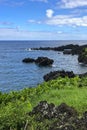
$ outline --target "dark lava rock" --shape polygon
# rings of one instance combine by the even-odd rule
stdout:
[[[85,77],[87,76],[87,72],[85,73],[79,74],[79,76],[80,78]]]
[[[63,52],[63,54],[71,54],[71,49],[65,49]]]
[[[33,108],[32,112],[29,113],[29,115],[34,117],[35,121],[37,121],[38,124],[48,120],[51,122],[49,124],[49,121],[47,125],[46,123],[47,128],[45,129],[49,130],[87,130],[87,112],[84,112],[82,117],[79,118],[79,116],[77,112],[74,108],[67,105],[68,104],[63,103],[58,106],[56,106],[52,103],[48,104],[47,101],[41,101],[37,106]],[[45,130],[43,129],[41,129],[43,128],[39,126],[39,129],[41,130]]]
[[[22,60],[22,62],[27,63],[31,63],[35,62],[35,60],[31,58],[26,58]]]
[[[49,50],[60,51],[64,51],[64,49],[71,49],[78,48],[80,46],[78,45],[68,44],[70,45],[65,45],[57,47],[44,47],[36,48],[32,48],[32,50]]]
[[[83,127],[84,125],[87,129],[87,111],[83,113],[83,117],[81,119],[81,123]]]
[[[35,61],[35,63],[39,65],[40,66],[47,66],[52,65],[54,61],[53,60],[46,57],[38,57]]]
[[[57,47],[44,47],[36,48],[32,48],[32,50],[49,50],[58,51],[62,51],[65,55],[66,53],[69,54],[76,55],[80,54],[83,49],[87,47],[87,45],[82,45],[82,46],[70,44],[69,45],[65,45]],[[71,50],[68,52],[66,52],[66,50]]]
[[[87,51],[85,51],[85,48],[78,56],[78,61],[84,64],[87,64]],[[86,47],[86,49],[87,49],[87,48]]]
[[[68,119],[72,116],[76,116],[77,114],[77,112],[73,109],[75,108],[70,107],[64,103],[63,102],[60,106],[56,107],[53,103],[49,104],[48,105],[47,101],[41,101],[37,106],[33,108],[32,113],[31,111],[30,115],[37,114],[41,115],[40,116],[40,118],[44,118],[48,119],[57,118],[59,117],[63,119],[62,116],[63,114],[64,118],[68,118]]]
[[[83,112],[83,119],[86,119],[87,122],[87,110],[84,114]]]
[[[63,71],[54,71],[49,73],[45,75],[43,76],[45,77],[43,77],[45,81],[47,81],[55,79],[59,77],[66,77],[66,76],[70,78],[72,78],[76,76],[73,72],[72,70],[71,72],[62,70]]]
[[[64,54],[69,53],[67,54],[72,54],[73,55],[78,54],[78,51],[80,46],[78,45],[68,44],[70,45],[67,45],[61,46],[56,49],[59,51],[63,51]]]
[[[79,55],[78,60],[80,63],[87,64],[87,56]]]
[[[48,66],[52,65],[54,61],[51,59],[47,57],[38,57],[37,59],[27,58],[23,59],[22,62],[27,63],[33,63],[33,62],[40,66]]]
[[[70,125],[64,124],[58,126],[58,122],[57,124],[52,124],[54,125],[50,127],[49,130],[76,130],[74,126],[71,124]]]
[[[70,108],[67,104],[63,103],[60,105],[59,105],[57,109],[58,109],[60,113],[64,114],[65,112],[65,115],[69,118],[73,116],[76,116],[77,115],[77,111],[75,111],[75,109],[71,107]]]
[[[54,115],[55,111],[55,105],[51,103],[52,104],[48,104],[47,101],[41,101],[37,106],[33,108],[32,113],[31,111],[30,115],[36,114],[34,115],[39,114],[40,118],[40,120],[45,119],[43,118],[49,119],[53,118],[55,114]]]

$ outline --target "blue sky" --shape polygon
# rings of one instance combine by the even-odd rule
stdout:
[[[87,40],[87,0],[0,0],[0,40]]]

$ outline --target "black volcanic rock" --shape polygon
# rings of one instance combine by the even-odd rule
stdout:
[[[70,44],[69,45],[65,45],[57,47],[47,47],[33,48],[30,49],[34,50],[47,50],[60,51],[64,52],[65,54],[68,53],[69,54],[76,55],[80,54],[83,49],[87,47],[87,45],[80,45],[82,46]],[[68,52],[67,52],[64,50],[72,50]]]
[[[33,50],[49,50],[60,51],[64,51],[66,49],[74,49],[79,48],[79,45],[68,44],[70,45],[65,45],[57,47],[46,47],[34,48],[30,48]]]
[[[76,116],[77,114],[77,113],[74,109],[74,108],[68,106],[67,104],[63,103],[59,105],[57,109],[59,110],[59,112],[63,114],[66,113],[66,115],[69,119],[71,116]]]
[[[25,63],[30,63],[35,62],[35,60],[31,58],[26,58],[21,61]]]
[[[87,56],[86,56],[82,54],[81,53],[78,57],[78,60],[80,63],[87,64]]]
[[[71,54],[71,49],[65,49],[63,52],[63,54]]]
[[[52,65],[54,61],[53,60],[46,57],[38,57],[35,61],[35,63],[39,65],[40,66],[47,66]]]
[[[40,66],[48,66],[52,65],[54,61],[51,59],[47,57],[38,57],[37,59],[27,58],[23,59],[22,62],[27,63],[33,63],[33,62]]]
[[[78,56],[78,61],[84,64],[87,64],[87,48],[84,48],[80,54]]]
[[[87,77],[87,72],[85,73],[79,74],[79,76],[80,78],[85,77]]]
[[[52,103],[48,104],[50,103],[47,103],[47,101],[41,101],[37,106],[33,108],[33,109],[29,114],[29,116],[34,117],[33,120],[34,118],[35,122],[37,122],[38,125],[37,130],[45,130],[45,128],[43,129],[41,125],[38,124],[44,122],[46,123],[46,129],[49,130],[87,130],[87,111],[83,113],[83,115],[79,117],[78,113],[77,112],[74,108],[69,106],[65,103],[62,103],[58,106],[56,106]]]
[[[43,77],[45,81],[47,81],[55,79],[59,77],[66,77],[66,76],[70,78],[72,78],[76,76],[73,72],[72,70],[71,72],[62,70],[63,71],[54,71],[49,73],[45,75],[43,76],[45,77]]]
[[[61,114],[66,114],[64,116],[68,118],[73,117],[71,116],[76,116],[77,114],[77,112],[74,108],[70,107],[64,103],[63,103],[56,107],[53,103],[48,104],[47,101],[41,101],[37,106],[33,108],[32,112],[30,112],[30,115],[39,114],[41,119],[42,118],[45,119],[43,118],[47,119],[58,118],[60,114],[63,115]]]

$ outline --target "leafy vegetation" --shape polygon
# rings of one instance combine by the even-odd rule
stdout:
[[[45,100],[49,103],[53,103],[56,105],[58,105],[62,103],[63,102],[69,105],[69,106],[73,106],[79,113],[80,115],[85,111],[87,111],[87,77],[80,78],[78,77],[71,78],[65,77],[67,78],[60,78],[62,77],[58,78],[59,79],[48,81],[50,82],[45,82],[41,84],[34,88],[26,88],[20,91],[16,91],[8,93],[1,93],[0,91],[0,130],[26,130],[26,125],[28,121],[28,125],[29,123],[27,130],[38,130],[40,129],[36,127],[42,126],[44,128],[41,130],[46,130],[46,125],[51,123],[52,122],[48,120],[44,120],[44,122],[38,124],[34,118],[29,116],[29,112],[41,101]]]

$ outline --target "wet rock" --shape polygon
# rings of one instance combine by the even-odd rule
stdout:
[[[35,62],[35,59],[30,58],[26,58],[22,60],[22,62],[27,63],[31,63]]]
[[[63,54],[71,54],[71,49],[65,49],[63,52]]]
[[[49,73],[45,75],[43,76],[45,77],[43,77],[45,81],[47,81],[55,79],[59,77],[63,77],[63,78],[67,76],[67,77],[72,78],[76,76],[73,72],[74,71],[67,71],[61,70],[63,71],[54,71]]]
[[[38,57],[35,62],[37,64],[40,66],[47,66],[52,65],[54,61],[53,60],[46,57]]]
[[[54,61],[51,59],[47,57],[38,57],[37,59],[27,58],[23,59],[22,62],[27,63],[33,63],[33,62],[40,66],[48,66],[52,65]]]
[[[85,73],[79,74],[79,76],[80,78],[85,77],[87,76],[87,72]]]

